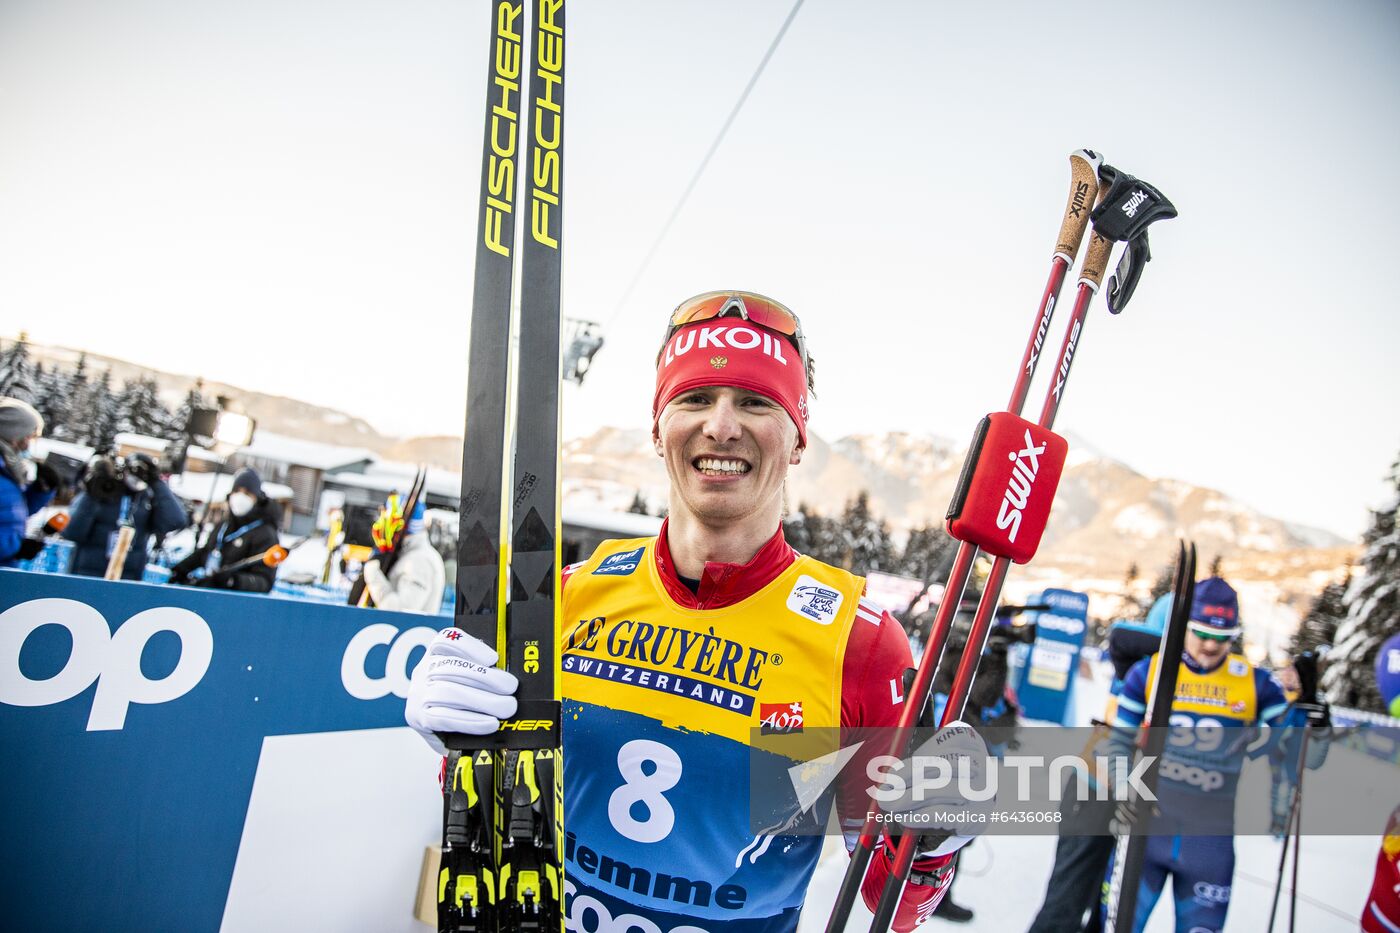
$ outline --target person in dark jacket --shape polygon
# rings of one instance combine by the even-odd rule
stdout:
[[[42,546],[42,542],[24,537],[27,519],[49,502],[58,486],[58,479],[53,470],[32,460],[29,451],[30,442],[42,433],[43,419],[34,408],[21,400],[8,397],[0,397],[0,567],[14,566],[21,560],[32,558]]]
[[[220,570],[264,553],[279,542],[277,509],[263,492],[258,474],[246,467],[234,477],[233,487],[227,499],[227,516],[208,536],[200,547],[173,568],[170,583],[254,593],[270,593],[275,580],[276,567],[256,562],[232,572]]]
[[[122,468],[112,457],[100,457],[90,463],[84,478],[85,489],[74,501],[63,537],[75,543],[71,573],[99,577],[105,574],[118,529],[126,519],[133,527],[133,538],[123,565],[121,579],[140,581],[146,566],[152,537],[158,542],[163,536],[188,526],[189,519],[182,505],[162,478],[154,461],[143,453],[126,457]]]

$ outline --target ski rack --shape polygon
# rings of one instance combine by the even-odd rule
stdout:
[[[1066,273],[1072,266],[1090,218],[1089,204],[1102,211],[1110,186],[1121,192],[1124,178],[1136,180],[1104,165],[1098,154],[1084,148],[1071,154],[1072,183],[1048,280],[1006,410],[1018,416],[1023,408]],[[903,759],[913,730],[926,704],[979,548],[961,540],[925,645],[925,652],[905,701],[891,743],[891,754]],[[1039,427],[1052,429],[1092,299],[1100,289],[1115,242],[1093,230],[1081,270],[1075,304],[1058,357],[1054,385],[1047,391],[1038,422]],[[939,726],[961,719],[1011,560],[999,556],[993,562]],[[843,933],[881,831],[873,807],[867,814],[826,928],[826,933]],[[912,865],[920,833],[902,833],[870,927],[871,933],[888,931]],[[1150,192],[1158,201],[1151,214],[1125,232],[1146,250],[1145,228],[1151,221],[1176,215],[1174,207],[1154,188]],[[1104,168],[1113,173],[1114,184],[1099,181]]]
[[[1196,548],[1194,542],[1180,541],[1173,587],[1172,609],[1160,642],[1157,674],[1147,700],[1148,712],[1136,742],[1142,754],[1160,760],[1165,747],[1167,725],[1176,691],[1176,686],[1194,594],[1196,567]],[[1107,910],[1103,928],[1106,933],[1133,928],[1139,882],[1146,853],[1146,836],[1130,834],[1131,827],[1136,824],[1144,806],[1141,800],[1134,798],[1127,802],[1131,813],[1126,831],[1117,841],[1113,867],[1108,880]],[[1160,775],[1160,768],[1151,768],[1143,778],[1144,785],[1155,800]]]

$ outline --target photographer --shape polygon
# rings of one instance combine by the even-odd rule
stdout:
[[[263,492],[259,476],[254,470],[245,468],[234,477],[233,486],[227,498],[227,516],[196,550],[173,568],[170,582],[174,584],[257,593],[270,593],[275,581],[277,567],[258,562],[228,572],[219,568],[231,568],[278,545],[278,517],[275,507]]]
[[[33,461],[29,449],[31,441],[42,433],[43,419],[33,407],[17,399],[3,396],[0,400],[0,527],[0,567],[13,566],[19,561],[32,558],[42,547],[42,541],[24,538],[26,520],[51,500],[59,483],[51,468]]]
[[[149,456],[137,453],[123,459],[109,454],[96,457],[89,464],[82,479],[83,489],[74,502],[69,522],[62,535],[75,544],[71,573],[99,577],[105,574],[121,526],[128,525],[133,529],[132,542],[122,566],[121,579],[140,581],[147,563],[151,537],[159,539],[188,525],[189,521],[182,505],[161,477],[157,466]]]

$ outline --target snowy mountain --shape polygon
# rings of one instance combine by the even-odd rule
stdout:
[[[1111,458],[1082,452],[1072,456],[1061,483],[1041,554],[1061,562],[1082,562],[1087,568],[1106,562],[1125,567],[1129,560],[1142,559],[1143,566],[1155,566],[1163,542],[1189,533],[1207,560],[1213,555],[1276,554],[1303,548],[1334,548],[1348,544],[1333,534],[1267,516],[1217,491],[1173,480],[1150,478]],[[936,436],[896,432],[882,435],[851,435],[830,444],[814,435],[802,465],[789,473],[789,505],[806,504],[825,514],[837,513],[859,490],[869,491],[872,509],[899,531],[941,522],[966,451],[962,445]],[[592,488],[600,502],[612,499],[625,507],[637,490],[658,506],[663,501],[667,477],[646,431],[605,428],[592,435],[567,441],[564,451],[565,473],[580,488]]]
[[[1134,595],[1144,599],[1157,573],[1174,557],[1176,537],[1188,536],[1198,543],[1201,577],[1218,555],[1224,574],[1239,590],[1248,635],[1264,652],[1280,652],[1314,597],[1354,559],[1357,547],[1333,534],[1265,515],[1220,492],[1175,480],[1150,478],[1075,438],[1043,543],[1034,563],[1011,574],[1006,596],[1015,600],[1049,585],[1089,592],[1093,615],[1108,619],[1120,614],[1126,572],[1133,563],[1140,568]],[[961,466],[966,446],[943,438],[897,432],[883,435],[854,435],[829,443],[814,434],[802,464],[789,474],[788,507],[805,505],[827,515],[837,515],[849,499],[862,489],[869,491],[872,511],[887,520],[898,536],[922,525],[940,525]],[[590,436],[569,440],[564,447],[564,495],[571,501],[624,510],[639,491],[654,511],[665,505],[667,476],[646,431],[605,428]]]

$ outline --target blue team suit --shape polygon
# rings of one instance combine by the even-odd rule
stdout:
[[[1211,834],[1156,834],[1149,839],[1137,897],[1133,932],[1142,931],[1170,874],[1172,878],[1177,933],[1218,933],[1223,928],[1229,905],[1234,866],[1233,819],[1236,786],[1246,755],[1247,733],[1234,730],[1261,725],[1280,727],[1290,706],[1281,687],[1266,670],[1256,669],[1241,655],[1229,654],[1215,667],[1207,671],[1183,653],[1169,725],[1172,731],[1165,748],[1157,803],[1165,822],[1187,820]],[[1154,678],[1158,655],[1138,661],[1125,677],[1113,724],[1117,739],[1130,741],[1144,721],[1149,685]]]

